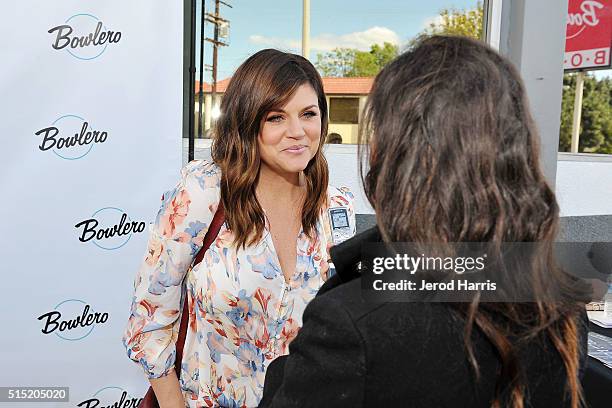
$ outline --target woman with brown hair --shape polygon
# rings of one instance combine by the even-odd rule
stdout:
[[[586,360],[586,316],[584,305],[590,289],[555,266],[551,252],[559,217],[557,202],[540,169],[537,133],[529,112],[522,81],[510,62],[482,43],[468,38],[435,36],[421,42],[386,66],[376,78],[366,106],[366,122],[361,140],[369,143],[363,180],[367,197],[376,211],[377,226],[332,249],[332,259],[337,271],[305,310],[303,328],[290,347],[290,354],[274,361],[268,369],[262,407],[514,407],[579,407],[582,401],[580,375]],[[500,248],[503,243],[535,243],[532,258],[521,260],[531,268],[508,270],[504,280],[510,293],[529,293],[530,302],[495,301],[482,302],[483,290],[473,291],[467,301],[450,303],[404,302],[368,303],[362,299],[362,286],[367,276],[359,276],[360,249],[369,242],[433,244],[488,242],[491,248]]]
[[[327,134],[327,106],[321,79],[311,63],[299,56],[274,50],[263,50],[250,57],[235,72],[223,97],[220,109],[222,114],[215,124],[212,151],[213,162],[193,161],[182,170],[182,178],[174,189],[164,194],[162,205],[150,234],[147,255],[136,277],[132,310],[124,338],[129,357],[142,364],[161,407],[254,407],[260,402],[266,366],[275,358],[288,352],[288,346],[300,328],[303,309],[328,277],[328,248],[346,235],[354,235],[355,223],[351,193],[346,189],[328,188],[328,167],[321,149]],[[219,207],[223,209],[225,222],[200,264],[187,272]],[[179,378],[174,372],[175,346],[183,298],[188,302],[189,320]]]

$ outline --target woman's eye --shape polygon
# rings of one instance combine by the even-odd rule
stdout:
[[[317,113],[313,111],[307,111],[304,113],[304,117],[305,116],[309,118],[317,116]]]
[[[267,118],[267,121],[270,122],[280,122],[282,120],[282,116],[280,115],[275,115]]]

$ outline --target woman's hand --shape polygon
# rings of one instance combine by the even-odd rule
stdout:
[[[185,408],[186,405],[183,397],[175,370],[173,368],[169,374],[158,378],[149,380],[161,408]]]

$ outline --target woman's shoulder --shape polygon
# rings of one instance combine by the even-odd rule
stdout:
[[[182,169],[182,175],[190,175],[188,174],[196,175],[201,175],[209,177],[217,176],[220,177],[221,173],[220,167],[215,163],[211,161],[207,160],[199,159],[201,160],[193,160],[187,163]]]
[[[181,175],[186,187],[192,186],[193,187],[198,187],[204,190],[213,188],[214,189],[219,189],[221,178],[221,170],[219,166],[212,161],[204,160],[193,160],[185,165],[181,170]]]

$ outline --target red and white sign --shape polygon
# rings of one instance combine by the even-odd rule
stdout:
[[[567,22],[564,70],[606,68],[610,67],[611,62],[612,32],[612,0],[569,0]]]

